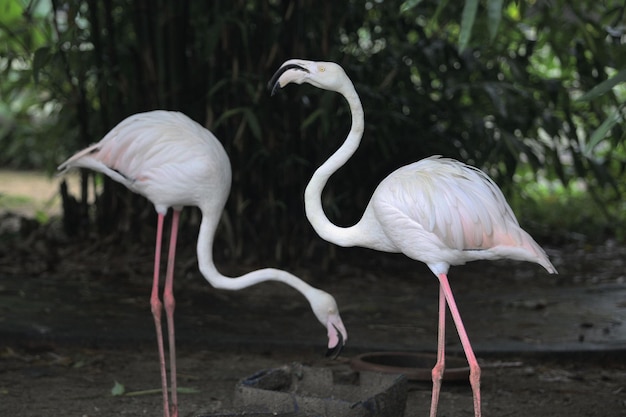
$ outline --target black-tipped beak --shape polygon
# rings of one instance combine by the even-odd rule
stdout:
[[[268,83],[267,87],[270,91],[271,96],[273,96],[278,88],[280,88],[280,84],[279,84],[278,80],[282,74],[291,69],[299,70],[301,71],[310,72],[305,68],[296,64],[287,64],[278,69],[272,77]]]
[[[344,344],[344,339],[342,334],[334,324],[333,325],[337,333],[338,339],[338,343],[333,347],[328,349],[325,356],[333,360],[337,358],[341,352],[343,348]]]

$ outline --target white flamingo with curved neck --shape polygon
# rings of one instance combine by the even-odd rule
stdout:
[[[230,190],[232,173],[228,157],[222,145],[212,133],[182,113],[158,110],[130,116],[118,124],[99,142],[77,153],[58,167],[62,173],[72,168],[88,168],[101,172],[135,192],[144,196],[153,203],[158,214],[153,283],[150,302],[156,328],[161,374],[164,417],[178,416],[174,319],[173,272],[179,216],[183,206],[196,206],[200,208],[202,216],[197,245],[198,262],[201,273],[212,286],[219,289],[238,290],[266,281],[279,281],[292,287],[304,295],[317,318],[327,328],[329,355],[337,356],[348,337],[340,316],[335,299],[329,294],[313,287],[286,271],[270,268],[257,270],[235,278],[227,277],[219,273],[214,264],[212,253],[215,233]],[[164,217],[171,206],[173,211],[163,302],[159,298],[159,271]],[[163,303],[166,311],[169,341],[171,392],[171,409],[169,402],[161,319]]]
[[[512,259],[533,262],[542,266],[550,273],[557,273],[544,251],[521,227],[497,185],[482,171],[458,161],[436,156],[424,159],[397,169],[379,184],[358,223],[350,227],[337,227],[326,217],[322,205],[321,194],[330,176],[346,163],[358,148],[364,131],[364,115],[361,103],[353,84],[340,66],[331,62],[316,62],[298,59],[292,59],[283,63],[267,85],[273,93],[290,83],[307,83],[322,89],[338,92],[347,100],[352,116],[352,125],[346,140],[332,156],[316,170],[305,190],[305,202],[306,216],[315,230],[323,239],[344,247],[359,246],[386,252],[403,253],[410,258],[425,262],[440,282],[437,361],[432,371],[433,386],[430,413],[431,417],[436,416],[440,389],[445,365],[445,312],[448,305],[470,367],[470,380],[476,417],[481,416],[480,383],[480,369],[456,305],[447,277],[449,267],[476,260]]]

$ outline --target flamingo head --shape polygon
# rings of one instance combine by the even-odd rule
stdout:
[[[333,296],[323,291],[314,288],[311,293],[307,295],[308,300],[315,315],[322,325],[326,327],[328,338],[328,350],[326,356],[336,358],[341,351],[348,337],[345,327],[341,319],[336,301]]]
[[[268,84],[268,88],[273,96],[278,88],[282,88],[290,83],[301,84],[305,82],[322,89],[333,91],[340,92],[343,87],[351,84],[342,67],[335,63],[331,62],[318,62],[299,59],[291,59],[284,62],[272,77]]]

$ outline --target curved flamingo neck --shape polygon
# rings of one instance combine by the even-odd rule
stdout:
[[[239,290],[266,281],[278,281],[290,286],[304,295],[307,300],[311,303],[319,291],[293,275],[285,271],[277,269],[269,268],[262,269],[250,272],[238,277],[228,277],[221,274],[215,266],[213,258],[213,245],[215,232],[219,221],[219,217],[203,213],[202,220],[198,237],[197,250],[198,263],[200,271],[206,280],[214,287],[219,289],[234,290]]]
[[[356,229],[359,225],[358,223],[351,227],[340,227],[332,223],[325,214],[322,203],[322,192],[330,177],[349,160],[359,147],[364,131],[364,114],[361,102],[351,81],[346,79],[346,82],[338,92],[346,99],[350,108],[352,120],[350,131],[345,141],[334,154],[315,171],[305,190],[305,210],[307,218],[318,235],[325,240],[341,246],[353,246],[358,243]]]

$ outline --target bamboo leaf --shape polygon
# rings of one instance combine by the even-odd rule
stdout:
[[[592,152],[595,147],[605,138],[607,134],[621,119],[621,117],[618,110],[616,110],[608,116],[601,124],[591,135],[583,150],[583,154],[588,158],[591,157]]]
[[[459,38],[459,52],[463,52],[467,46],[469,42],[471,35],[472,30],[477,12],[478,4],[478,0],[466,0],[462,15],[461,26]]]
[[[249,127],[252,134],[257,140],[261,140],[262,137],[261,128],[257,117],[251,109],[245,109],[245,117]]]
[[[420,4],[423,0],[406,0],[401,4],[400,9],[400,13],[404,13],[414,8]]]
[[[144,395],[151,395],[158,394],[162,392],[162,388],[157,388],[147,389],[136,391],[130,391],[126,392],[123,385],[115,381],[116,386],[110,391],[113,393],[113,389],[115,389],[118,384],[122,387],[121,393],[112,395],[122,395],[126,397],[140,397]],[[200,392],[197,388],[193,388],[177,387],[176,392],[180,394],[196,394]]]
[[[587,101],[592,100],[608,92],[614,87],[619,84],[626,81],[626,69],[622,69],[612,77],[602,82],[594,87],[578,99],[580,101]]]
[[[226,78],[224,78],[215,83],[210,89],[207,96],[211,97],[223,88],[228,86],[230,82],[230,79]]]
[[[493,42],[497,33],[500,24],[502,13],[503,0],[488,0],[487,8],[488,14],[488,26],[490,37],[490,41]]]
[[[176,393],[188,394],[192,394],[199,393],[200,391],[199,389],[187,387],[178,387],[176,391],[178,392]]]
[[[223,112],[220,116],[214,123],[212,129],[216,129],[224,122],[230,118],[238,114],[245,113],[246,109],[247,108],[241,107],[237,107],[239,108],[230,109]]]
[[[162,392],[162,388],[156,388],[152,389],[133,391],[121,394],[129,397],[141,396],[158,394]],[[197,389],[193,388],[177,387],[176,392],[180,394],[195,394],[201,392]]]
[[[323,118],[326,113],[323,109],[317,109],[307,116],[302,123],[301,127],[302,131],[306,129],[318,119],[322,119],[322,123],[323,122]]]
[[[446,7],[449,0],[441,0],[439,3],[437,8],[429,24],[429,26],[434,24],[434,23],[438,21],[440,15],[445,7]]]

